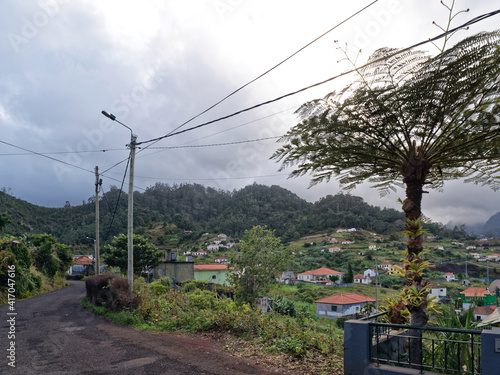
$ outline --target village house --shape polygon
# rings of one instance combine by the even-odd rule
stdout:
[[[201,249],[197,251],[192,254],[193,255],[200,257],[201,256],[208,256],[209,253],[206,251]]]
[[[399,276],[402,271],[404,274],[404,267],[400,265],[394,264],[388,269],[387,273],[392,276]]]
[[[341,248],[337,247],[331,247],[333,248],[329,248],[329,252],[332,253],[344,252],[343,251]]]
[[[431,285],[430,287],[430,291],[428,295],[430,297],[435,297],[437,302],[442,303],[446,301],[447,293],[447,289],[444,287],[437,286]]]
[[[338,243],[338,240],[336,238],[332,238],[328,241],[331,243]]]
[[[444,247],[440,245],[438,245],[434,247],[436,248],[434,249],[439,250],[444,250]]]
[[[380,263],[377,267],[382,270],[387,271],[391,268],[392,264],[389,262],[384,262]]]
[[[218,284],[224,285],[228,284],[228,279],[229,271],[227,265],[223,264],[205,264],[201,265],[194,265],[194,280],[201,281],[205,281]]]
[[[478,306],[474,308],[473,314],[476,321],[483,320],[489,316],[496,310],[496,306],[494,305],[491,305],[487,306]]]
[[[468,310],[472,304],[480,300],[482,304],[487,305],[492,305],[496,303],[496,296],[489,292],[487,288],[478,288],[470,287],[460,293],[460,297],[463,302],[463,309]]]
[[[378,271],[377,273],[376,271],[372,269],[368,269],[366,270],[365,270],[363,274],[364,274],[365,277],[368,276],[372,278],[373,278],[377,275]]]
[[[295,276],[293,272],[294,271],[287,271],[280,274],[279,273],[276,277],[276,281],[281,282],[279,283],[289,284],[295,281]]]
[[[372,283],[372,279],[369,275],[359,274],[355,274],[353,278],[354,283],[362,284],[366,284],[367,285]]]
[[[370,245],[369,245],[368,249],[373,251],[377,249],[377,245],[372,245],[374,244]]]
[[[448,272],[443,275],[444,279],[448,282],[454,281],[456,279],[454,274],[450,272]]]
[[[499,262],[500,260],[500,254],[493,254],[486,256],[486,258],[488,261],[492,261]]]
[[[475,250],[476,248],[476,246],[470,245],[471,246],[467,246],[466,249],[467,250]]]
[[[207,250],[211,251],[215,251],[219,250],[220,245],[218,244],[210,244],[207,246]]]
[[[339,316],[352,315],[360,312],[362,307],[368,303],[372,303],[376,301],[374,298],[354,293],[348,294],[337,294],[314,301],[316,305],[316,317],[324,317],[332,319],[338,318]]]
[[[228,262],[228,259],[225,257],[217,257],[215,260],[216,263],[225,264],[229,263]]]
[[[483,257],[483,254],[479,253],[477,253],[473,252],[475,253],[470,253],[470,256],[475,259],[479,259],[479,258]]]
[[[219,233],[221,234],[218,234],[218,238],[219,238],[224,241],[227,239],[227,235],[223,233]]]
[[[297,275],[297,279],[300,281],[316,283],[320,283],[326,280],[328,283],[330,280],[330,276],[338,276],[339,278],[338,283],[342,283],[342,278],[343,272],[340,272],[323,267],[318,269],[304,272]]]
[[[93,271],[93,256],[91,255],[86,256],[84,255],[75,255],[77,256],[72,256],[75,261],[75,262],[69,270],[68,273],[70,275],[87,275],[90,273],[89,272]]]
[[[354,241],[344,240],[346,241],[342,241],[342,243],[343,245],[354,244]]]

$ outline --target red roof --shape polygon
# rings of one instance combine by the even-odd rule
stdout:
[[[227,265],[223,264],[202,264],[198,265],[194,265],[194,271],[216,271],[225,270],[227,269]]]
[[[343,274],[343,272],[341,272],[333,270],[323,267],[320,268],[315,270],[303,272],[304,273],[300,273],[300,275],[324,275],[339,274]]]
[[[89,257],[85,256],[81,256],[76,260],[75,265],[89,265],[93,263],[93,262]]]
[[[360,303],[365,302],[373,302],[377,301],[373,298],[356,293],[351,293],[349,294],[338,294],[327,297],[315,301],[313,302],[319,303],[323,303],[340,305],[344,305]]]
[[[450,272],[448,272],[443,275],[446,276],[448,275],[449,276],[454,276],[454,274]]]
[[[362,274],[357,274],[352,278],[357,279],[364,279],[364,275]]]
[[[474,308],[474,314],[477,315],[490,315],[495,311],[496,307],[497,306],[479,306]]]
[[[474,288],[472,287],[460,292],[460,294],[464,294],[467,297],[483,297],[492,294],[487,290],[489,289],[481,288]]]

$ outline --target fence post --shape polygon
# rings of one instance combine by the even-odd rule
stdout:
[[[481,373],[490,375],[500,375],[500,370],[499,366],[500,362],[500,328],[496,327],[489,330],[482,330],[481,335]]]
[[[370,365],[370,321],[354,320],[347,320],[344,324],[344,375],[354,375],[365,374],[366,367]]]

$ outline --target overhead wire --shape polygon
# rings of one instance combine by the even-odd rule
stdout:
[[[292,54],[257,77],[227,95],[222,99],[217,102],[198,114],[192,117],[171,131],[169,134],[175,132],[179,129],[193,120],[199,117],[212,109],[235,94],[280,66],[302,51],[340,26],[364,11],[379,1],[375,0],[374,1],[351,15],[340,22],[333,27],[302,47]]]
[[[49,156],[42,153],[41,153],[24,148],[20,146],[17,146],[13,144],[3,141],[0,140],[0,143],[2,143],[12,147],[20,149],[29,153],[44,157],[45,158],[64,164],[84,171],[94,174],[94,171],[89,170],[74,164],[69,163]]]
[[[121,186],[119,190],[119,194],[116,203],[115,207],[110,223],[108,227],[108,230],[106,234],[105,239],[109,238],[109,234],[111,230],[114,220],[123,189],[123,187],[127,173],[127,171],[131,156],[130,152],[129,156],[122,181],[121,182]]]
[[[398,55],[412,49],[420,46],[440,39],[447,35],[488,18],[500,13],[500,10],[496,10],[476,17],[457,27],[427,40],[417,43],[403,49],[401,49],[387,56],[374,60],[368,62],[360,67],[354,68],[324,80],[297,90],[267,101],[246,108],[225,116],[182,130],[174,132],[170,132],[165,135],[156,138],[136,143],[139,145],[153,142],[155,143],[163,139],[177,135],[203,127],[238,115],[269,104],[279,101],[283,99],[297,94],[332,81],[365,68],[373,64],[380,62]]]

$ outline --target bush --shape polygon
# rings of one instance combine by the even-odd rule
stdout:
[[[99,306],[104,306],[109,309],[114,310],[118,310],[126,308],[133,309],[139,307],[140,299],[138,295],[128,292],[128,282],[125,278],[112,274],[102,274],[102,275],[91,277],[86,280],[87,299],[94,305]]]

